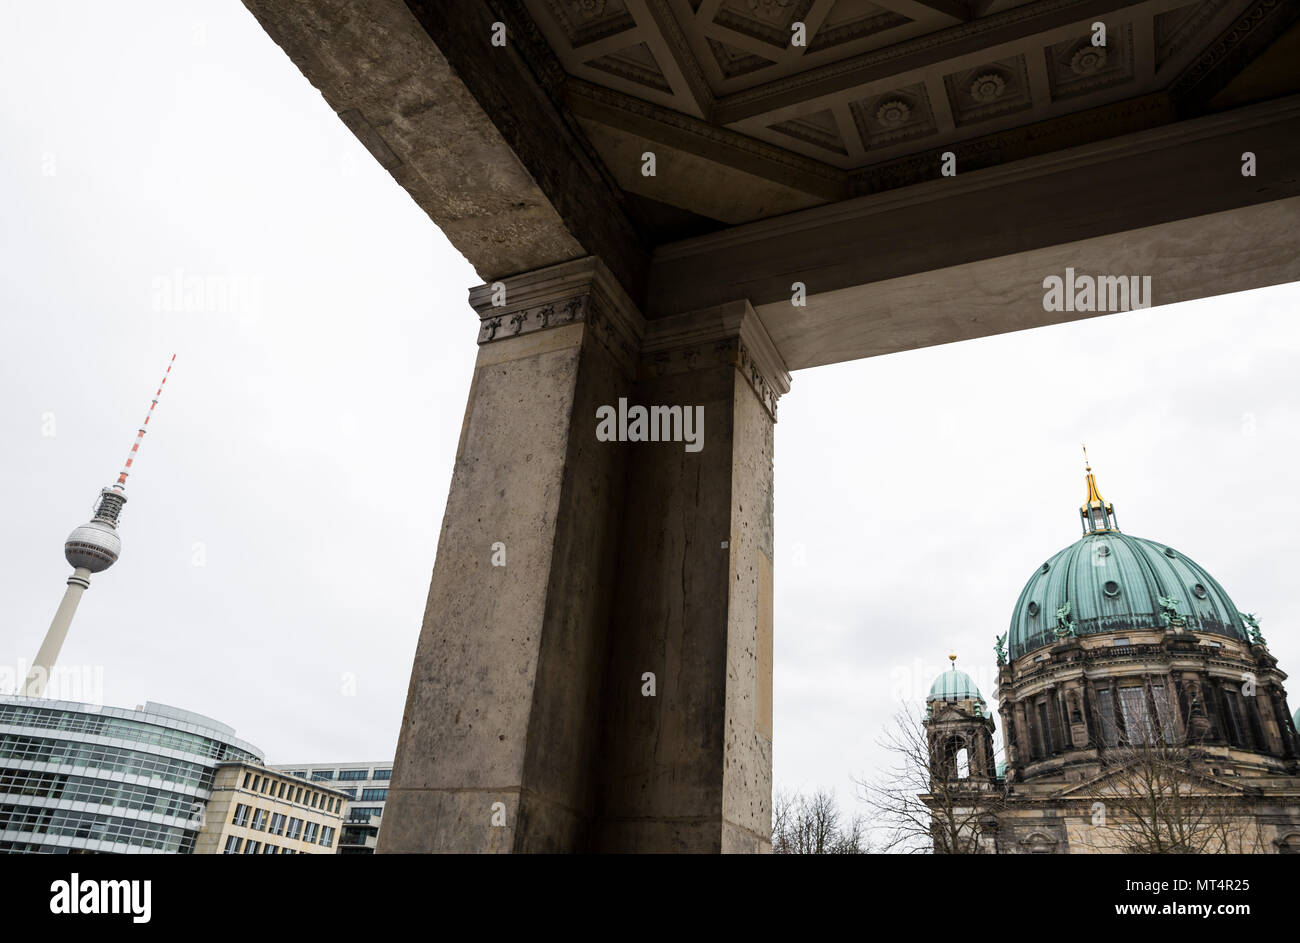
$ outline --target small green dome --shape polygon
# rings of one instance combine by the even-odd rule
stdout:
[[[1295,729],[1300,733],[1300,708],[1298,708],[1293,716],[1293,724]]]
[[[937,677],[931,687],[927,702],[936,700],[957,701],[969,699],[983,701],[978,688],[967,674],[958,670],[954,666]]]
[[[1057,641],[1058,611],[1070,604],[1065,620],[1072,624],[1075,635],[1115,633],[1163,627],[1166,611],[1160,599],[1175,600],[1177,615],[1184,618],[1188,629],[1248,641],[1242,617],[1226,592],[1206,570],[1180,552],[1159,543],[1110,530],[1091,533],[1048,559],[1031,577],[1019,597],[1010,624],[1008,649],[1012,659]]]
[[[1007,761],[1004,759],[998,761],[996,768],[996,774],[998,778],[1005,778],[1007,767]]]

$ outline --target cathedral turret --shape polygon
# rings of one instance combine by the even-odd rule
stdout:
[[[938,779],[953,780],[992,781],[996,776],[992,737],[994,722],[977,686],[969,676],[956,668],[956,654],[949,654],[951,668],[936,678],[927,697],[927,710],[925,724],[930,751],[932,776]]]

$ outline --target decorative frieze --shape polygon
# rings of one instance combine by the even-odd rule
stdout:
[[[645,324],[639,312],[604,265],[592,256],[476,287],[470,290],[470,302],[480,317],[477,344],[482,345],[577,323],[585,324],[595,337],[630,368],[635,362]]]

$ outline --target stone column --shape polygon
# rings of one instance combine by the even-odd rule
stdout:
[[[633,399],[644,406],[702,407],[704,436],[700,451],[690,451],[680,442],[644,442],[630,445],[619,576],[601,751],[598,849],[662,852],[753,852],[770,850],[772,717],[773,575],[773,445],[777,398],[790,387],[785,367],[749,303],[738,302],[649,324]],[[646,673],[656,676],[656,696],[642,694]]]
[[[479,351],[411,681],[378,851],[761,851],[770,849],[772,716],[773,440],[777,396],[788,390],[788,373],[747,302],[646,324],[600,263],[586,258],[472,290],[471,303],[480,314]],[[619,420],[598,434],[600,412],[607,407]]]
[[[1022,701],[1017,701],[1014,706],[1014,717],[1017,741],[1021,746],[1016,768],[1018,772],[1024,767],[1035,760],[1035,752],[1027,714],[1027,705]]]
[[[1002,700],[999,707],[1004,733],[1004,747],[1007,770],[1013,770],[1021,765],[1019,745],[1019,736],[1012,718],[1012,712],[1009,701]]]
[[[571,851],[585,847],[592,822],[592,765],[598,740],[600,691],[617,567],[624,449],[595,439],[596,408],[616,401],[631,385],[642,324],[640,315],[601,263],[588,257],[471,290],[470,301],[481,317],[478,352],[401,729],[378,852]]]

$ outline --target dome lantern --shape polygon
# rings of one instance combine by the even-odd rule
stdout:
[[[1104,500],[1100,494],[1088,458],[1085,445],[1083,449],[1085,460],[1087,495],[1084,502],[1080,507],[1081,518],[1084,536],[1092,534],[1119,530],[1117,520],[1112,503]]]

